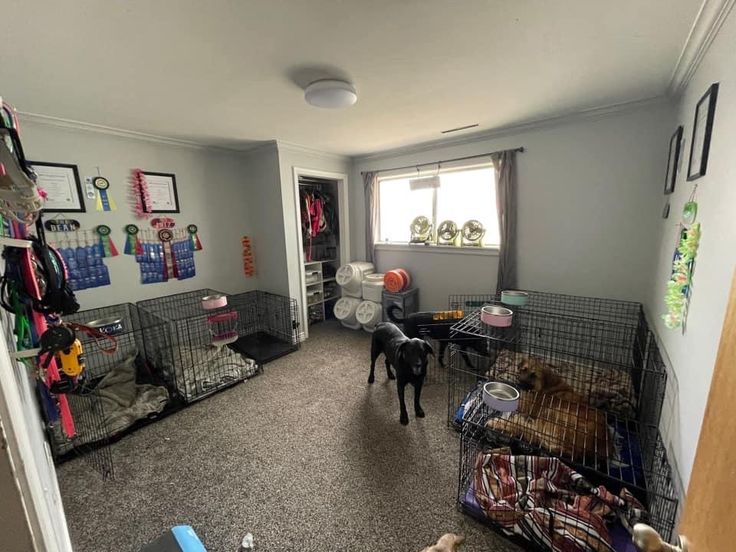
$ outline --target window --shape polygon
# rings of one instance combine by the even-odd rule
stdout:
[[[432,243],[436,243],[437,225],[446,220],[453,220],[460,230],[466,221],[475,219],[481,222],[486,231],[483,240],[484,247],[496,247],[500,244],[495,194],[495,172],[492,166],[443,172],[439,174],[439,184],[434,174],[420,179],[415,177],[387,178],[379,180],[379,241],[383,243],[408,243],[411,237],[410,224],[415,217],[423,215],[432,221],[434,236]],[[421,180],[427,180],[423,186]]]

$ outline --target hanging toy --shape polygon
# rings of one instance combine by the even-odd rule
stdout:
[[[243,236],[241,241],[243,249],[242,256],[243,254],[244,272],[247,277],[253,277],[255,274],[254,261],[253,257],[251,239],[247,236]]]
[[[693,271],[701,234],[700,224],[696,223],[689,228],[681,228],[678,244],[673,259],[671,279],[667,282],[667,288],[664,301],[667,307],[667,312],[661,316],[667,329],[684,328],[690,300]]]
[[[109,180],[102,176],[97,176],[92,179],[92,186],[97,190],[96,207],[96,211],[111,211],[117,209],[115,202],[108,193],[110,186]]]
[[[132,177],[131,181],[132,187],[132,192],[134,208],[134,212],[137,218],[143,219],[150,218],[152,210],[150,196],[147,183],[144,172],[140,169],[132,169]]]
[[[137,255],[142,252],[142,246],[139,239],[139,228],[133,224],[127,224],[124,229],[126,233],[126,243],[124,249],[124,254],[129,255]]]
[[[119,253],[114,244],[110,236],[111,232],[111,228],[106,225],[99,225],[95,229],[100,238],[100,243],[102,247],[103,257],[113,257],[119,255]]]
[[[192,246],[194,251],[199,251],[203,249],[202,245],[197,233],[199,228],[194,224],[190,224],[187,226],[187,230],[190,235]]]

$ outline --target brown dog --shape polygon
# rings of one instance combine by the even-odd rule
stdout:
[[[451,533],[446,533],[433,545],[425,548],[420,552],[457,552],[460,545],[464,543],[465,539],[464,536]]]
[[[555,373],[539,359],[528,355],[519,367],[518,385],[530,391],[522,393],[518,411],[507,418],[497,417],[490,419],[487,424],[489,428],[545,449],[550,453],[579,462],[603,461],[610,456],[612,452],[605,413],[589,406],[583,397],[576,393],[564,379]]]

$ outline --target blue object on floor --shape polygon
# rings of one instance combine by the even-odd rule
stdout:
[[[176,526],[153,542],[143,547],[140,552],[206,552],[205,547],[199,539],[191,526],[187,525]]]

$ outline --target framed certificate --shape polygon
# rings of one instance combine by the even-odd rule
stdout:
[[[180,213],[175,175],[168,173],[144,172],[147,184],[150,201],[150,213]]]
[[[77,165],[69,164],[29,161],[30,165],[37,175],[37,185],[45,191],[47,196],[43,208],[43,212],[87,212],[82,197],[82,189]]]
[[[713,83],[697,104],[692,135],[687,180],[692,181],[698,179],[706,174],[712,132],[719,86],[719,83]]]

